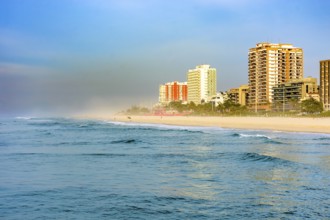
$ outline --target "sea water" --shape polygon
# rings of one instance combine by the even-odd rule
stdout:
[[[330,219],[330,134],[292,133],[270,131],[227,129],[207,127],[193,127],[173,126],[55,118],[17,118],[0,120],[0,219],[164,219]]]

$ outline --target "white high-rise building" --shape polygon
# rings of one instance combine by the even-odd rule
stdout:
[[[188,103],[193,102],[196,104],[200,104],[205,102],[209,102],[211,100],[212,96],[216,95],[217,88],[216,87],[216,69],[214,68],[210,68],[210,65],[200,65],[193,69],[189,70],[187,74],[188,82]]]

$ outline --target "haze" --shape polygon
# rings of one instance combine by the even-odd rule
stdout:
[[[116,111],[134,104],[138,104],[150,106],[158,101],[158,85],[173,80],[186,81],[186,72],[197,65],[206,63],[218,69],[218,90],[223,91],[247,83],[248,70],[247,57],[249,49],[259,42],[290,43],[304,49],[305,76],[319,77],[319,60],[330,59],[330,2],[322,0],[295,0],[291,1],[279,0],[235,0],[183,0],[179,1],[143,0],[57,0],[51,1],[29,0],[2,0],[0,4],[0,116],[43,115],[60,115],[93,111]]]

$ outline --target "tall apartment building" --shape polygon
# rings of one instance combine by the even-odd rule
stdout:
[[[176,101],[182,101],[183,103],[187,102],[187,95],[188,97],[187,88],[187,82],[179,82],[175,81],[173,82],[169,82],[163,85],[160,85],[159,90],[159,102],[162,104],[168,104],[169,102]]]
[[[210,68],[210,65],[200,65],[193,69],[189,70],[187,74],[188,82],[188,103],[193,102],[196,104],[199,104],[210,101],[212,96],[216,95],[216,69],[214,68]]]
[[[273,98],[273,87],[277,86],[278,84],[286,82],[292,79],[299,79],[303,78],[303,49],[295,47],[291,44],[258,43],[255,48],[251,48],[249,51],[249,101],[248,106],[249,104],[250,109],[261,110],[266,110],[270,109]]]
[[[320,92],[320,100],[323,104],[324,108],[324,110],[329,111],[330,109],[330,60],[322,60],[324,61],[320,61]]]

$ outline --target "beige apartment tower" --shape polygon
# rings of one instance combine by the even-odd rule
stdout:
[[[249,101],[248,105],[250,109],[254,109],[255,111],[262,110],[268,110],[271,108],[271,104],[273,100],[273,87],[293,79],[299,79],[303,78],[303,52],[302,48],[293,47],[293,45],[291,44],[258,43],[255,48],[251,48],[249,51],[249,77]]]
[[[188,103],[193,102],[196,104],[199,104],[210,101],[212,96],[216,95],[216,69],[214,68],[210,68],[210,65],[200,65],[193,69],[189,70],[187,74],[188,82],[187,81],[188,87]]]
[[[323,104],[325,112],[330,110],[330,60],[322,60],[324,61],[320,61],[320,90],[319,88],[320,96],[320,100]]]

